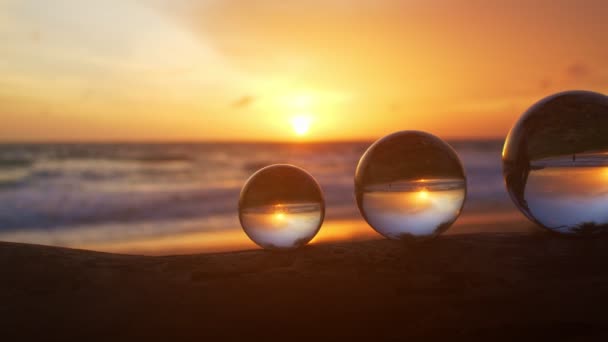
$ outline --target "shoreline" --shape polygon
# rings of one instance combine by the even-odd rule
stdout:
[[[131,239],[109,239],[103,229],[94,225],[83,229],[68,229],[56,231],[19,231],[0,234],[0,241],[32,243],[42,245],[121,254],[157,256],[172,255],[181,255],[252,250],[261,249],[247,237],[240,227],[225,230],[203,231],[191,228],[184,231],[164,235],[138,236],[134,235]],[[458,219],[442,236],[470,233],[497,232],[531,232],[538,229],[517,211],[502,207],[491,206],[489,211],[465,209]],[[385,239],[360,217],[334,218],[326,219],[318,234],[311,240],[310,245],[371,240]],[[112,225],[112,229],[120,229],[121,225],[117,223]],[[195,228],[199,225],[193,220],[189,225]],[[143,223],[141,229],[147,229]]]

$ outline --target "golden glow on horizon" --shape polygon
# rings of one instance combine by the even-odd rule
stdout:
[[[0,140],[15,141],[142,141],[191,140],[286,141],[305,136],[305,140],[372,140],[401,129],[427,130],[444,138],[504,137],[521,112],[540,99],[555,92],[571,89],[587,89],[605,93],[608,89],[608,44],[599,44],[608,30],[607,1],[588,1],[584,6],[568,0],[541,0],[514,5],[509,1],[479,4],[475,2],[362,1],[286,2],[277,0],[251,1],[149,1],[127,0],[87,1],[56,0],[52,6],[41,6],[37,0],[0,1],[0,57],[0,117]]]
[[[601,171],[600,170],[603,179],[604,181],[608,180],[608,167],[603,167]]]

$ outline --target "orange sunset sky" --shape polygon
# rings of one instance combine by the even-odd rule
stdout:
[[[273,140],[339,140],[372,139],[397,130],[408,129],[426,130],[446,138],[504,137],[516,118],[536,100],[555,92],[574,88],[608,92],[608,1],[525,0],[501,1],[344,1],[289,1],[91,0],[0,0],[0,141]]]

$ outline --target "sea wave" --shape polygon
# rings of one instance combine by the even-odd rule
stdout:
[[[353,196],[353,178],[358,161],[371,142],[311,144],[149,144],[31,145],[0,145],[0,183],[0,230],[57,229],[93,224],[120,223],[128,226],[152,221],[165,222],[190,218],[203,220],[207,217],[235,217],[240,189],[252,173],[265,166],[275,163],[293,164],[308,170],[319,182],[325,194],[328,218],[359,216]],[[500,164],[500,143],[490,141],[452,142],[466,168],[469,199],[473,204],[491,201],[509,201],[504,189]]]

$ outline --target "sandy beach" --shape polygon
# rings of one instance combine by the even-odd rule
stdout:
[[[5,340],[144,340],[259,339],[376,340],[397,339],[504,340],[527,339],[554,340],[604,340],[608,335],[604,314],[608,293],[608,240],[565,238],[542,232],[524,221],[498,220],[492,225],[464,217],[451,233],[432,241],[410,245],[378,238],[365,241],[317,243],[292,252],[270,252],[262,250],[174,256],[133,256],[14,243],[0,243],[0,326]]]

